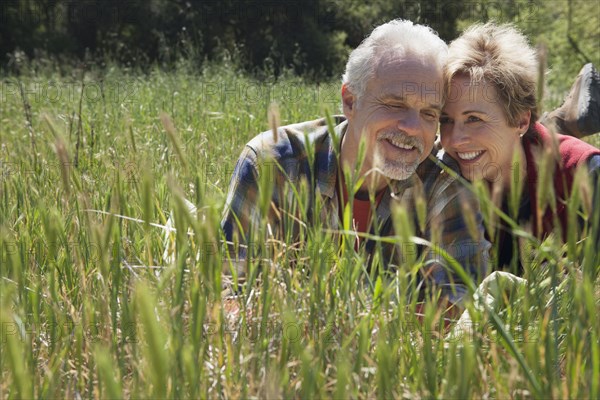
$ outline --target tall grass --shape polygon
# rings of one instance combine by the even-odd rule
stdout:
[[[600,369],[600,297],[598,248],[571,235],[565,249],[556,239],[538,243],[524,234],[525,247],[533,249],[524,261],[527,284],[501,308],[481,310],[469,305],[475,326],[462,337],[446,337],[441,316],[434,304],[427,305],[421,322],[414,315],[413,277],[422,260],[413,257],[391,278],[383,279],[365,269],[365,253],[355,250],[348,220],[344,232],[330,232],[319,226],[300,226],[297,242],[272,238],[264,219],[257,237],[249,239],[249,261],[237,266],[221,244],[219,222],[228,180],[243,145],[256,133],[289,123],[312,119],[338,109],[338,82],[315,86],[292,76],[259,83],[228,68],[208,68],[198,74],[184,67],[172,72],[152,71],[146,76],[114,67],[103,71],[75,71],[73,77],[44,72],[20,76],[30,110],[25,109],[16,77],[3,77],[0,138],[1,142],[0,221],[1,398],[54,397],[269,397],[355,397],[529,397],[598,398]],[[291,200],[289,217],[318,215],[320,204],[308,209],[306,186],[300,185]],[[176,253],[171,262],[164,261],[163,226],[172,212],[177,229],[170,238]],[[184,197],[198,206],[198,214],[188,212]],[[266,116],[278,104],[280,120]],[[411,231],[399,229],[398,241],[411,236]],[[239,273],[232,278],[222,273],[223,267]],[[583,206],[584,213],[598,212],[597,207]],[[590,200],[576,192],[582,205]]]

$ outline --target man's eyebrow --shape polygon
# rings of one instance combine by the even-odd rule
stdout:
[[[384,93],[379,96],[380,100],[406,102],[406,100],[405,96],[400,95],[392,93]],[[441,111],[442,107],[442,105],[438,103],[429,103],[425,108],[429,108]]]
[[[382,100],[392,100],[396,101],[405,102],[406,100],[404,96],[393,93],[383,93],[378,97]]]

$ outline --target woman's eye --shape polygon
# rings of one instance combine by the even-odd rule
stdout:
[[[475,116],[470,116],[467,118],[467,122],[478,122],[482,120],[479,117]]]
[[[439,119],[439,123],[442,124],[446,124],[451,122],[451,119],[449,117],[445,116],[441,116]]]

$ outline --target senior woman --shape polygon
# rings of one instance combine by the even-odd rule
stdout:
[[[536,54],[523,35],[512,26],[489,23],[471,27],[450,45],[445,75],[448,86],[448,96],[440,120],[441,143],[445,151],[445,159],[449,156],[459,165],[462,175],[470,181],[481,179],[487,181],[491,190],[502,197],[501,208],[508,214],[509,195],[511,188],[521,190],[518,218],[519,224],[530,226],[533,234],[542,239],[555,230],[554,221],[558,220],[564,236],[567,219],[566,200],[570,197],[575,170],[585,164],[593,177],[593,184],[597,192],[600,170],[600,150],[574,137],[553,134],[537,121],[536,87],[537,63]],[[505,222],[500,219],[496,241],[498,268],[523,272],[519,261],[516,238]],[[538,170],[542,157],[548,153],[553,154],[554,174],[551,181],[557,198],[555,212],[549,207],[543,209],[537,202],[538,179],[545,172]]]

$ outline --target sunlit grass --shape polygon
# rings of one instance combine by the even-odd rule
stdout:
[[[195,74],[183,67],[171,73],[156,70],[146,76],[118,69],[85,72],[81,97],[81,70],[68,77],[44,73],[19,77],[31,108],[35,155],[25,114],[16,76],[4,78],[0,120],[1,158],[0,205],[0,305],[2,326],[0,396],[13,398],[48,397],[226,397],[378,398],[403,397],[529,397],[598,398],[600,369],[600,294],[598,248],[571,235],[565,247],[552,238],[541,244],[525,238],[532,254],[524,260],[527,285],[502,307],[484,310],[469,305],[475,327],[458,339],[446,336],[435,304],[427,305],[422,323],[414,316],[414,272],[421,260],[413,259],[393,277],[382,279],[364,268],[365,254],[355,251],[350,233],[325,231],[320,225],[302,227],[295,242],[249,240],[261,245],[244,266],[237,283],[221,273],[226,258],[219,223],[229,176],[244,144],[257,133],[271,129],[267,116],[270,105],[277,102],[281,124],[314,119],[339,109],[338,82],[316,86],[293,76],[260,83],[229,69],[214,67]],[[171,212],[178,231],[171,238],[177,253],[171,262],[164,261],[163,226]],[[307,214],[305,187],[299,187],[290,207]],[[199,207],[197,215],[187,212],[184,197]],[[267,237],[268,230],[263,220],[257,237]],[[400,229],[398,241],[412,233]],[[584,212],[598,212],[597,207],[583,207]],[[583,192],[577,202],[587,202]]]

